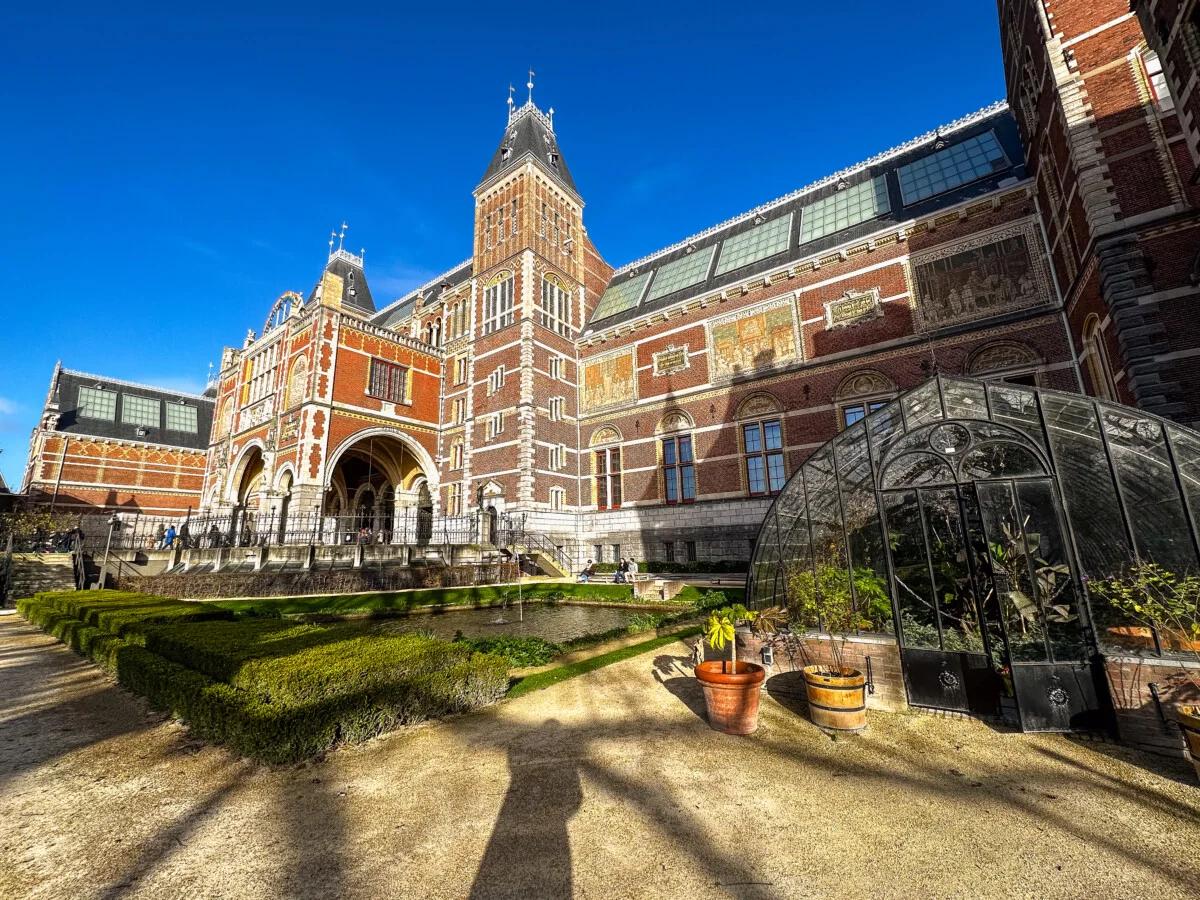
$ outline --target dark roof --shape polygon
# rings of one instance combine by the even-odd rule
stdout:
[[[313,300],[324,276],[324,272],[332,272],[343,280],[343,293],[340,305],[368,313],[374,313],[376,309],[363,267],[361,257],[339,249],[331,254],[326,266],[309,295],[306,302]]]
[[[57,401],[59,414],[57,432],[159,444],[202,450],[207,450],[214,412],[214,400],[206,396],[175,391],[64,369],[59,372],[51,397],[52,402]],[[79,394],[82,387],[97,388],[116,394],[111,418],[79,416]],[[130,396],[158,401],[157,425],[141,425],[125,421],[127,400]],[[193,433],[167,429],[167,407],[171,404],[196,407],[197,430]],[[140,428],[146,433],[138,434]]]
[[[527,157],[532,157],[541,163],[546,172],[578,198],[578,191],[559,149],[551,122],[531,101],[513,112],[499,145],[477,189],[484,187],[495,179],[521,165]]]
[[[599,318],[605,304],[599,304],[587,328],[606,328],[700,294],[719,289],[887,228],[996,189],[1001,182],[1025,176],[1024,154],[1016,122],[1006,105],[1000,103],[946,126],[765,205],[617,270],[608,284],[610,289],[642,277],[686,256],[701,252],[711,258],[702,280]],[[993,132],[1007,160],[984,177],[906,205],[897,169],[989,131]],[[872,218],[801,243],[802,208],[882,175],[885,179],[889,210]],[[791,215],[790,232],[786,247],[778,253],[719,274],[721,248],[716,246],[749,230],[774,222]],[[656,292],[653,277],[636,289],[637,296],[649,297]]]
[[[387,306],[370,319],[371,323],[386,328],[390,328],[411,316],[415,308],[418,296],[423,292],[427,302],[434,302],[445,285],[456,287],[469,279],[472,274],[472,260],[467,260],[410,292]]]

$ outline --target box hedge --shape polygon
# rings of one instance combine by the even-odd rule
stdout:
[[[117,592],[44,593],[17,603],[22,615],[114,673],[121,684],[185,720],[197,734],[222,743],[243,754],[270,762],[296,761],[322,752],[338,743],[359,741],[398,726],[491,703],[503,695],[508,685],[507,664],[503,658],[418,634],[374,635],[350,624],[330,627],[291,624],[276,620],[232,620],[232,613],[211,607]]]

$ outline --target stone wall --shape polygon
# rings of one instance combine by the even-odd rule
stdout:
[[[275,597],[342,594],[375,591],[390,591],[419,588],[458,587],[506,582],[516,579],[515,567],[509,564],[481,564],[454,566],[397,566],[350,568],[321,572],[278,571],[169,574],[121,577],[118,586],[122,589],[142,592],[166,597],[196,599],[228,597]]]

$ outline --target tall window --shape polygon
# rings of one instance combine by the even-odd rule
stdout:
[[[462,515],[462,487],[460,483],[450,483],[447,487],[447,514],[453,516]]]
[[[467,356],[460,356],[454,359],[454,385],[460,385],[466,382],[467,375]]]
[[[778,419],[742,425],[748,488],[751,495],[773,494],[781,490],[785,482],[781,423]]]
[[[483,334],[489,334],[513,323],[514,319],[514,279],[512,273],[504,272],[496,275],[484,290],[484,311]]]
[[[671,504],[695,502],[696,488],[691,435],[683,435],[663,439],[661,443],[662,451],[662,460],[666,503]]]
[[[1175,103],[1170,93],[1161,62],[1157,54],[1151,50],[1142,55],[1142,61],[1153,98],[1158,109],[1162,112],[1171,112],[1175,107]]]
[[[856,402],[842,407],[842,424],[843,428],[854,424],[873,412],[887,405],[888,400],[878,400],[876,401]]]
[[[394,403],[406,403],[408,394],[409,368],[378,359],[372,359],[367,394],[375,398]]]
[[[460,301],[451,307],[447,316],[447,339],[455,339],[466,333],[467,327],[468,305],[467,301]]]
[[[559,511],[563,509],[565,504],[565,490],[560,487],[554,487],[549,491],[550,504],[551,510]]]
[[[566,335],[570,329],[570,294],[557,277],[553,275],[546,275],[542,281],[542,292],[539,313],[539,323],[559,334]]]
[[[504,385],[506,375],[504,366],[499,366],[489,375],[487,387],[487,395],[491,396],[498,392]]]
[[[565,445],[559,444],[548,448],[548,468],[557,471],[565,467],[566,453],[566,449]]]
[[[687,562],[693,562],[697,561],[697,548],[696,541],[690,540],[685,542],[685,557]]]
[[[84,418],[115,421],[117,392],[99,388],[86,386],[79,389],[77,405],[77,413],[80,418]]]
[[[594,485],[597,508],[603,510],[619,509],[622,501],[621,478],[621,447],[611,447],[594,451]]]
[[[548,370],[550,378],[557,381],[563,379],[565,371],[565,362],[564,358],[555,354],[550,354],[548,361]]]
[[[259,351],[251,358],[245,362],[243,392],[242,401],[243,405],[256,402],[271,393],[275,387],[275,371],[278,360],[279,340],[269,346]]]
[[[558,421],[563,418],[564,398],[560,396],[549,398],[548,405],[548,413],[551,421]]]
[[[511,229],[511,234],[516,235],[518,231],[518,200],[514,198],[511,202],[511,213],[510,217]]]
[[[1104,337],[1098,316],[1091,316],[1086,323],[1084,330],[1084,359],[1094,395],[1104,400],[1117,400],[1117,395],[1115,381],[1104,341]]]
[[[489,441],[494,439],[504,431],[504,413],[496,413],[486,419],[486,436]]]
[[[667,562],[675,562],[675,543],[672,541],[665,541],[663,545],[664,551],[663,560]]]
[[[455,443],[451,446],[450,463],[451,469],[460,469],[463,467],[464,455],[464,444],[460,441]]]
[[[461,424],[465,422],[466,401],[465,398],[460,397],[453,400],[453,424]]]

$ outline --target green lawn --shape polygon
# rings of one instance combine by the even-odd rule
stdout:
[[[489,585],[463,588],[440,588],[365,594],[318,596],[277,599],[253,599],[206,601],[205,605],[227,610],[239,615],[278,616],[313,614],[335,615],[360,613],[397,614],[419,607],[458,606],[485,606],[502,603],[506,598],[517,599],[516,585]],[[634,603],[631,588],[625,585],[535,582],[521,586],[521,596],[527,600],[565,599],[613,603]],[[711,588],[687,585],[672,603],[681,606],[698,603]],[[722,591],[730,602],[740,601],[744,592],[742,587],[714,586],[711,590]]]

